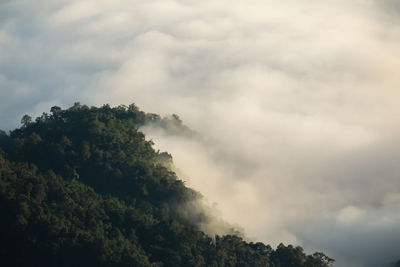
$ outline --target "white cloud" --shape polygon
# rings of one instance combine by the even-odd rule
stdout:
[[[364,219],[363,217],[365,213],[363,210],[353,206],[347,206],[339,211],[337,217],[338,222],[341,223],[346,224],[350,224],[358,222],[360,222],[360,220]]]
[[[89,104],[127,104],[134,102],[146,111],[164,114],[178,113],[190,127],[204,136],[202,140],[182,139],[151,132],[159,148],[172,152],[177,165],[187,177],[188,183],[203,192],[211,202],[216,202],[226,220],[243,225],[250,237],[270,243],[294,242],[310,249],[322,250],[355,266],[363,264],[375,246],[390,250],[399,245],[400,240],[393,238],[386,244],[384,238],[398,234],[397,197],[400,191],[398,159],[400,114],[398,106],[400,77],[397,72],[399,68],[400,15],[397,1],[341,0],[274,1],[270,0],[202,1],[183,0],[115,1],[96,0],[76,1],[4,1],[0,6],[0,112],[1,128],[11,129],[25,112],[38,115],[53,103],[66,107],[77,101]],[[393,252],[375,254],[377,262],[397,255]],[[367,241],[372,245],[364,251],[348,249]],[[349,242],[347,234],[354,229],[359,237]]]

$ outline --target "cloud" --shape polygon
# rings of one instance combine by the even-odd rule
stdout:
[[[11,130],[25,113],[37,115],[55,105],[66,107],[77,101],[91,105],[135,103],[145,111],[163,114],[177,113],[201,138],[183,138],[151,130],[147,131],[160,149],[170,151],[188,184],[201,191],[211,203],[216,202],[225,220],[242,225],[250,238],[274,244],[284,241],[302,245],[308,250],[322,250],[335,257],[344,266],[365,266],[371,255],[375,256],[374,263],[395,260],[400,254],[395,251],[400,242],[396,237],[400,218],[396,215],[397,197],[400,191],[398,160],[400,114],[398,107],[399,64],[400,17],[397,1],[338,0],[332,1],[274,1],[270,0],[204,1],[180,0],[118,1],[3,1],[0,6],[0,128]],[[350,232],[357,237],[349,240]],[[383,253],[371,253],[374,249]]]
[[[380,266],[392,266],[397,260],[399,253],[398,247],[399,239],[398,215],[399,203],[386,204],[373,208],[371,207],[362,209],[354,206],[348,207],[336,213],[326,214],[313,221],[308,221],[307,224],[302,226],[303,232],[298,234],[301,239],[315,249],[324,247],[333,252],[332,257],[336,257],[337,261],[337,266],[363,266],[367,267]]]
[[[337,218],[338,222],[344,224],[351,224],[363,219],[364,211],[356,207],[352,206],[348,206],[339,211]]]

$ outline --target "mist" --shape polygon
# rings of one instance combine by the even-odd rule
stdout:
[[[240,225],[249,239],[276,245],[282,242],[304,246],[307,251],[323,251],[337,260],[336,266],[384,266],[400,258],[399,243],[400,172],[398,168],[400,119],[398,106],[400,78],[397,71],[400,67],[400,11],[398,0],[275,1],[270,0],[202,1],[182,0],[118,1],[24,1],[1,1],[0,9],[0,128],[6,130],[15,128],[23,114],[38,115],[56,105],[67,107],[78,101],[90,105],[136,103],[142,110],[163,115],[176,113],[199,137],[172,135],[153,128],[143,129],[155,142],[156,148],[170,152],[181,175],[188,185],[201,192],[227,223]]]

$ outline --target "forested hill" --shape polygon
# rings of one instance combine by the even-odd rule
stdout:
[[[200,212],[189,214],[180,211],[186,204],[201,198],[200,194],[189,188],[171,171],[166,166],[173,162],[169,154],[156,151],[138,128],[147,123],[166,123],[159,116],[142,112],[134,105],[111,108],[108,104],[98,108],[77,104],[66,110],[54,106],[50,112],[32,120],[27,114],[21,119],[22,126],[8,134],[0,131],[0,266],[197,266],[331,266],[332,260],[320,252],[307,256],[300,247],[279,245],[276,249],[262,243],[249,243],[234,235],[211,237],[200,231],[196,223],[208,220],[207,214]],[[172,119],[180,127],[185,128],[175,115]]]

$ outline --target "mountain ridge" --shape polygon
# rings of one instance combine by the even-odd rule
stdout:
[[[190,213],[181,211],[185,204],[201,199],[201,194],[187,187],[167,165],[172,163],[172,157],[168,153],[154,150],[152,141],[147,140],[139,128],[147,124],[156,124],[177,131],[184,129],[186,134],[193,134],[176,115],[166,118],[139,110],[135,105],[111,107],[107,105],[97,108],[76,103],[71,107],[64,110],[56,106],[33,121],[29,115],[23,116],[20,128],[11,131],[9,135],[0,132],[0,207],[5,219],[1,223],[2,237],[0,252],[7,266],[224,266],[331,266],[334,261],[320,251],[307,256],[301,247],[279,245],[275,250],[261,242],[247,243],[234,228],[229,235],[209,237],[197,225],[211,219],[204,209],[188,209]]]

